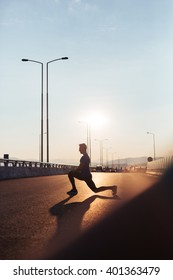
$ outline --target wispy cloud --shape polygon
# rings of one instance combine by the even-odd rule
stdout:
[[[117,26],[111,25],[100,25],[97,27],[98,31],[105,31],[116,32],[118,30]]]
[[[78,9],[80,9],[86,11],[96,10],[97,9],[97,5],[86,0],[70,0],[69,3],[69,10],[73,12],[74,12]]]
[[[93,2],[95,1],[85,0],[45,0],[50,2],[48,3],[52,3],[51,2],[58,5],[63,5],[61,6],[67,7],[67,8],[70,12],[74,12],[82,10],[85,11],[90,11],[95,10],[97,9],[97,5],[94,3]],[[42,1],[44,0],[39,0]]]
[[[4,19],[0,20],[0,26],[9,27],[10,26],[19,25],[23,24],[23,21],[21,19],[15,18],[10,18],[8,19]]]
[[[72,0],[72,2],[77,3],[81,3],[83,1],[81,0]]]

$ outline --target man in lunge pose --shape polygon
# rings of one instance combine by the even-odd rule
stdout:
[[[72,189],[66,193],[72,196],[77,194],[78,192],[75,184],[75,180],[74,178],[85,181],[89,188],[95,193],[111,189],[114,195],[116,191],[116,186],[106,187],[101,187],[97,188],[95,185],[95,184],[92,179],[92,175],[90,171],[89,165],[90,163],[90,159],[86,151],[87,149],[87,147],[85,143],[81,143],[83,144],[79,144],[79,151],[83,156],[81,157],[79,166],[76,169],[69,172],[68,176],[72,186]]]

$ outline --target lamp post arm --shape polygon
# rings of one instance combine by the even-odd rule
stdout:
[[[69,58],[67,57],[61,57],[63,58],[58,58],[47,62],[47,64],[51,63],[55,61],[61,60],[65,60]]]
[[[43,65],[43,63],[39,61],[30,59],[22,59],[23,62],[29,62],[27,61],[37,63]]]

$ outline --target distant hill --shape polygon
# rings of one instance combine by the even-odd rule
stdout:
[[[148,157],[144,156],[141,157],[127,158],[116,160],[113,161],[113,166],[114,165],[128,166],[141,165],[147,164],[148,160],[147,162]],[[112,164],[112,162],[109,162],[109,165]],[[160,157],[156,158],[158,159],[162,158]]]
[[[118,165],[124,166],[131,165],[142,164],[147,163],[147,157],[134,157],[136,158],[131,158],[117,159],[112,162],[113,161],[109,161],[109,166],[111,166],[113,162],[113,165]],[[52,162],[56,162],[62,164],[77,165],[80,163],[72,159],[67,160],[66,158],[66,160],[60,159],[56,159]],[[96,166],[99,165],[99,159],[98,161],[94,161],[92,162],[92,166]],[[104,162],[104,167],[106,164],[104,160]]]
[[[136,157],[122,158],[114,160],[113,162],[111,161],[108,162],[109,167],[111,167],[113,163],[114,168],[115,167],[121,167],[139,165],[143,165],[147,164],[147,156],[142,156],[140,157]],[[53,162],[61,164],[70,165],[78,165],[79,163],[80,162],[73,159],[63,160],[65,159],[55,159],[55,160],[51,162]],[[99,165],[99,160],[95,161],[92,161],[92,165],[93,167]],[[106,166],[106,163],[105,160],[103,166]],[[158,159],[161,157],[157,158]]]
[[[116,160],[115,159],[114,164],[118,164],[118,163],[127,165],[131,165],[142,164],[147,163],[147,158],[146,156],[144,157],[145,156],[141,157],[127,158]]]

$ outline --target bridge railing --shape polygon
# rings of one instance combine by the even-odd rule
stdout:
[[[35,161],[19,160],[6,159],[0,158],[0,166],[11,167],[36,167],[41,168],[39,167],[48,168],[65,168],[70,169],[76,167],[73,165],[68,165],[55,163],[39,162]]]
[[[19,178],[33,177],[40,176],[46,176],[55,175],[66,174],[70,171],[74,169],[76,166],[74,165],[70,165],[54,163],[40,162],[35,161],[19,160],[0,158],[0,180],[6,179]]]

